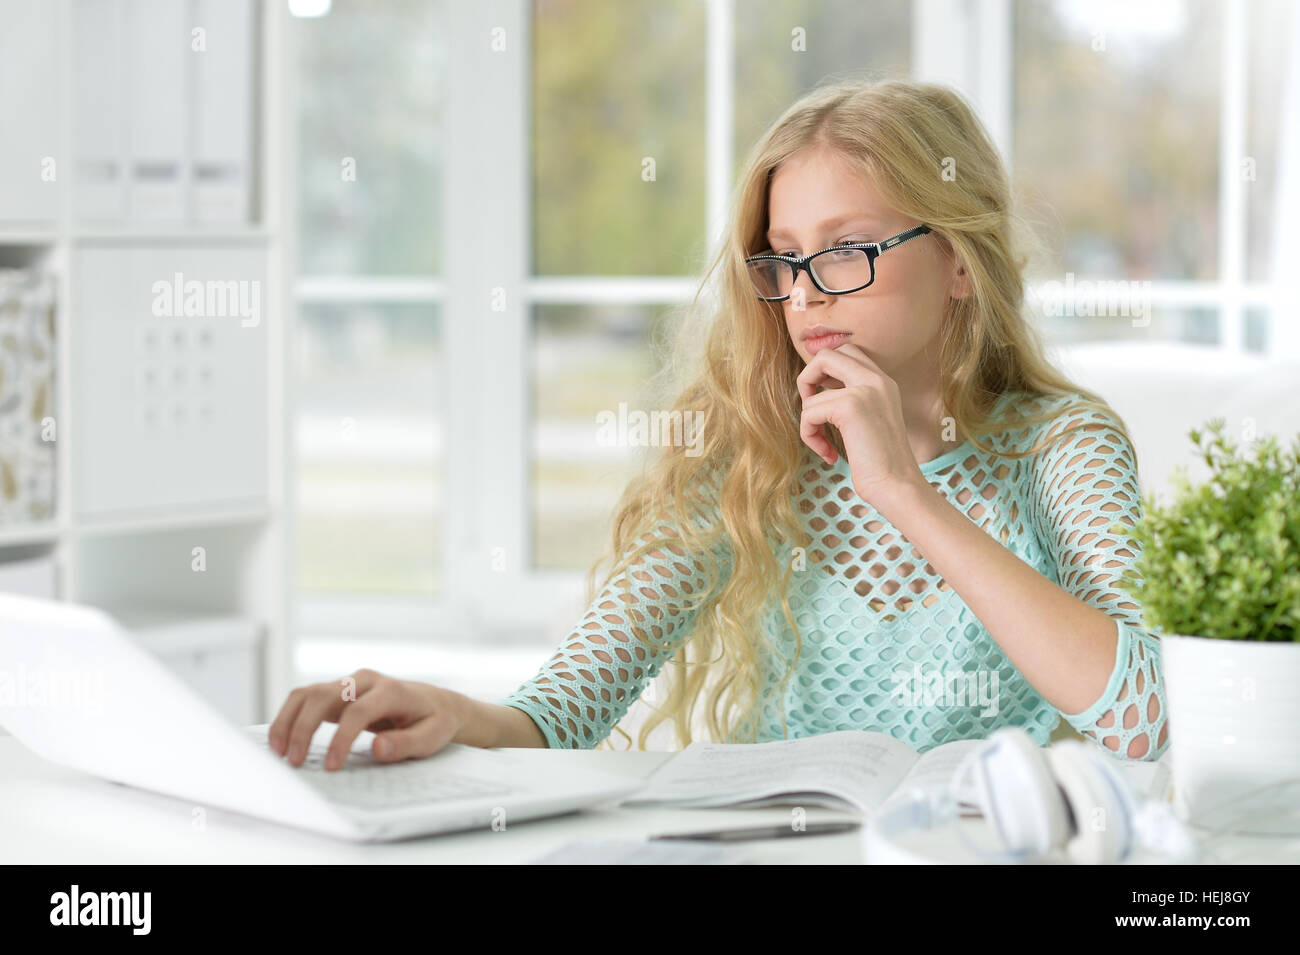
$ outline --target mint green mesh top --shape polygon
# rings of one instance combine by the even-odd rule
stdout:
[[[1058,416],[984,439],[995,450],[1024,450],[1086,418],[1088,426],[1052,441],[1030,458],[1007,459],[980,451],[971,441],[919,466],[927,481],[974,522],[1050,580],[1115,620],[1118,640],[1111,680],[1092,705],[1081,713],[1063,713],[1047,702],[1019,672],[961,598],[893,525],[854,492],[845,457],[830,465],[810,453],[795,506],[813,542],[791,578],[787,599],[803,638],[803,647],[783,694],[777,685],[796,643],[778,603],[765,611],[770,643],[786,655],[764,663],[770,677],[759,723],[759,741],[853,729],[884,731],[922,752],[950,740],[983,737],[1003,725],[1020,725],[1042,746],[1062,719],[1121,758],[1156,759],[1169,746],[1158,637],[1141,628],[1140,606],[1117,588],[1119,576],[1138,556],[1138,542],[1109,532],[1112,522],[1133,523],[1142,513],[1135,454],[1110,415],[1091,408],[1067,410],[1074,397],[1002,394],[991,413],[996,416],[1014,399],[1025,414],[1051,406]],[[643,556],[598,593],[571,634],[534,677],[500,701],[528,713],[553,748],[593,748],[604,740],[692,630],[695,611],[683,605],[705,586],[703,561],[662,549]],[[651,618],[649,646],[628,632],[628,615],[638,622]],[[630,605],[622,590],[629,572],[633,581]],[[729,557],[722,553],[719,566],[728,573]]]

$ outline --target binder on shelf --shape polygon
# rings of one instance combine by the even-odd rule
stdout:
[[[200,223],[246,223],[249,218],[252,105],[253,15],[251,0],[193,0],[195,26],[205,30],[205,50],[192,53],[191,115],[192,121],[191,220]]]
[[[135,222],[180,222],[186,218],[186,182],[188,178],[187,96],[191,48],[191,31],[188,4],[167,0],[127,0],[125,61],[127,81],[128,217]]]
[[[252,0],[73,0],[74,112],[77,187],[76,212],[79,221],[148,224],[245,224],[251,219],[253,164],[253,79],[256,56],[255,6]]]
[[[42,221],[51,222],[58,217],[58,189],[63,180],[58,104],[61,85],[57,69],[57,5],[41,0],[5,0],[0,6],[4,27],[0,32],[0,116],[4,116],[4,148],[0,150],[0,216],[5,223]]]
[[[126,92],[123,80],[124,0],[74,0],[72,23],[73,49],[73,112],[76,144],[75,205],[77,217],[84,221],[121,221],[126,215],[126,158],[125,125]]]
[[[37,523],[52,519],[55,511],[56,445],[47,426],[55,417],[55,283],[53,277],[31,269],[0,270],[0,526]]]

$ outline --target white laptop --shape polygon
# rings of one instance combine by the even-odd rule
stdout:
[[[117,782],[177,797],[202,807],[218,807],[341,838],[360,841],[385,841],[442,832],[509,827],[518,821],[562,814],[622,799],[644,786],[640,779],[596,772],[544,767],[545,761],[525,760],[510,752],[451,744],[429,758],[382,764],[368,753],[373,733],[362,732],[342,769],[325,772],[321,762],[337,724],[325,723],[316,733],[307,763],[295,768],[266,745],[267,726],[237,728],[132,639],[105,612],[92,607],[0,593],[0,724],[42,758]]]

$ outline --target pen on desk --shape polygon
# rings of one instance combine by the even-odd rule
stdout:
[[[789,824],[671,834],[665,834],[650,836],[650,840],[713,841],[746,841],[763,839],[850,832],[860,828],[860,823],[856,821],[810,823],[803,829],[797,829]]]

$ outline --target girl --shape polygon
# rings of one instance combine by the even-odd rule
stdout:
[[[270,730],[273,748],[305,747],[322,718],[340,722],[326,766],[339,766],[360,729],[376,730],[375,755],[383,760],[428,755],[451,741],[480,745],[592,748],[603,743],[650,682],[663,672],[660,699],[639,731],[639,747],[666,720],[683,747],[701,730],[717,741],[760,741],[853,728],[887,732],[922,751],[952,739],[983,737],[1002,725],[1020,725],[1042,745],[1061,720],[1126,759],[1157,759],[1169,745],[1158,640],[1140,627],[1140,607],[1118,588],[1120,575],[1137,557],[1137,544],[1123,533],[1140,515],[1137,463],[1123,422],[1100,397],[1073,384],[1051,365],[1022,309],[1024,260],[1013,250],[1009,187],[999,156],[972,110],[956,93],[940,86],[892,81],[825,85],[790,106],[755,147],[745,166],[727,236],[704,279],[719,274],[717,305],[683,326],[682,347],[704,352],[671,407],[705,416],[698,446],[664,448],[650,470],[626,489],[612,525],[614,564],[575,630],[535,677],[497,704],[360,670],[356,702],[344,706],[333,683],[295,691]]]

